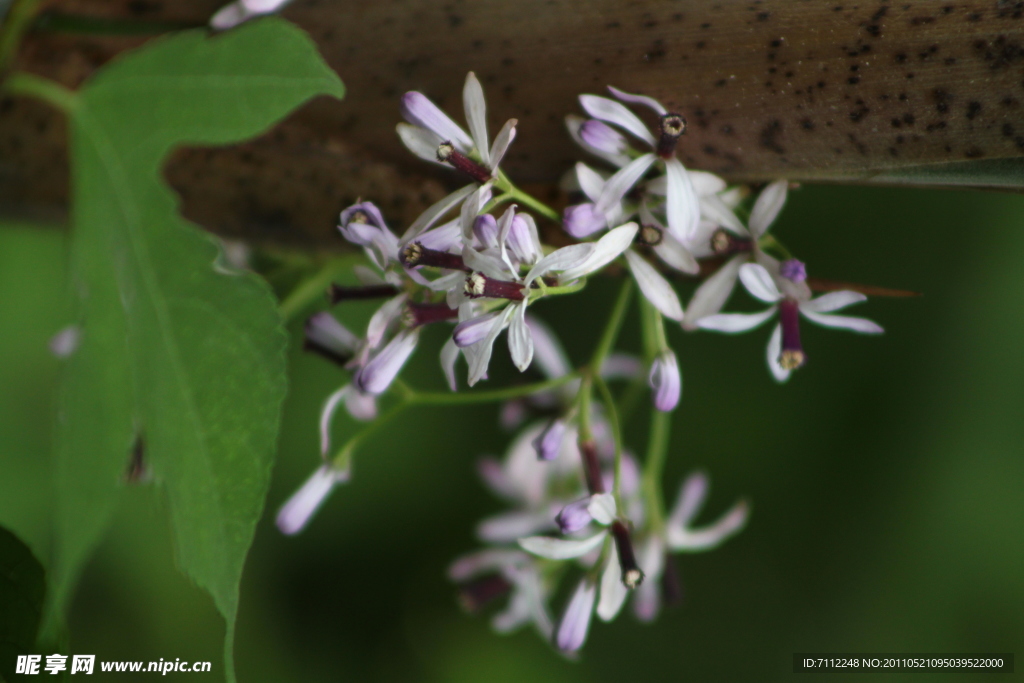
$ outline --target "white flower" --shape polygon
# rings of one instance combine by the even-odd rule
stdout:
[[[741,239],[733,246],[743,249],[725,263],[698,288],[691,299],[683,323],[684,329],[694,330],[700,327],[699,321],[720,311],[733,291],[741,266],[754,259],[771,258],[761,252],[758,242],[766,234],[785,203],[788,189],[788,180],[777,180],[765,187],[754,204],[748,223],[749,229],[739,224],[721,223],[725,228]],[[731,241],[726,233],[718,233],[727,242]],[[730,253],[730,245],[725,246],[724,253]]]
[[[864,294],[847,290],[828,293],[812,300],[805,284],[797,275],[797,282],[780,274],[790,262],[779,264],[772,259],[767,265],[773,266],[774,274],[758,262],[743,264],[739,269],[739,277],[750,294],[772,306],[762,312],[753,314],[718,314],[702,318],[696,322],[701,328],[730,333],[743,332],[757,327],[778,312],[781,320],[775,327],[768,343],[767,358],[769,367],[775,379],[780,382],[787,381],[792,370],[802,366],[806,358],[800,339],[799,314],[824,327],[846,329],[867,334],[880,334],[884,330],[872,321],[863,318],[834,315],[829,313],[868,299]],[[796,272],[803,273],[801,263]]]
[[[618,220],[622,200],[658,161],[663,165],[666,188],[666,216],[669,230],[680,240],[688,239],[697,229],[701,212],[699,201],[687,171],[675,156],[675,143],[685,130],[685,121],[680,115],[668,112],[660,103],[649,97],[634,95],[609,87],[610,92],[619,100],[648,107],[660,116],[660,126],[656,137],[638,117],[620,102],[595,95],[580,95],[579,100],[584,110],[595,119],[618,128],[645,143],[652,151],[638,156],[623,164],[629,157],[623,153],[625,138],[615,136],[615,131],[603,125],[596,126],[587,122],[580,124],[573,135],[583,146],[618,165],[620,169],[607,180],[599,196],[593,199],[589,208],[572,207],[567,211],[565,223],[570,233],[600,230],[599,223],[612,224]],[[568,123],[572,133],[574,119]],[[588,227],[573,227],[581,222]]]
[[[218,30],[227,30],[244,22],[256,17],[276,12],[286,5],[291,0],[237,0],[219,9],[209,21],[211,28]]]

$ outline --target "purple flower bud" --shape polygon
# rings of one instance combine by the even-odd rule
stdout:
[[[797,283],[805,281],[807,278],[806,265],[797,259],[789,259],[780,263],[780,275],[785,278]]]
[[[588,497],[568,504],[560,511],[555,520],[563,534],[571,534],[584,528],[594,519],[588,509],[591,499]]]
[[[348,228],[354,223],[358,225],[367,225],[382,229],[386,229],[386,224],[380,211],[372,202],[363,202],[351,206],[342,211],[340,217],[340,227],[344,229]]]
[[[393,339],[371,360],[356,375],[353,381],[359,390],[369,394],[378,395],[386,391],[415,349],[418,339],[417,330],[402,332]]]
[[[625,154],[628,144],[624,136],[603,122],[591,119],[581,125],[579,131],[580,138],[588,145],[598,151],[606,154],[615,155]]]
[[[554,419],[533,442],[539,460],[550,461],[556,458],[560,451],[562,442],[566,429],[566,423],[561,419]]]
[[[581,648],[585,641],[588,633],[596,595],[596,584],[584,578],[579,584],[563,615],[556,634],[555,640],[557,648],[564,652],[573,652]]]
[[[484,248],[496,248],[498,245],[498,227],[496,219],[491,214],[483,214],[476,217],[473,224],[473,230],[477,239]]]
[[[518,261],[525,264],[532,264],[539,260],[543,255],[536,225],[530,215],[517,214],[513,219],[507,239],[507,244]]]
[[[575,238],[583,238],[607,227],[607,223],[604,215],[596,211],[596,205],[592,203],[586,203],[566,207],[563,216],[563,224],[566,231]]]
[[[677,360],[675,354],[669,349],[665,349],[655,360],[652,365],[649,380],[649,384],[654,392],[654,405],[659,411],[668,412],[674,410],[678,403],[680,398],[682,382]]]

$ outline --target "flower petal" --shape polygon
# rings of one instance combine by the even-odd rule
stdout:
[[[318,468],[296,493],[292,495],[281,508],[276,518],[276,523],[281,532],[287,535],[294,535],[303,529],[337,484],[348,480],[350,473],[346,470],[339,470],[330,465],[325,464]]]
[[[597,202],[604,188],[606,181],[599,173],[581,162],[576,164],[575,169],[578,184],[581,190],[588,198],[592,202]]]
[[[867,300],[867,296],[861,293],[847,290],[840,290],[827,293],[815,299],[801,303],[800,307],[801,311],[809,311],[817,313],[825,313],[841,309],[854,304],[862,302]]]
[[[534,346],[531,332],[525,321],[525,313],[529,299],[525,299],[515,307],[515,311],[510,324],[508,341],[510,353],[514,364],[522,373],[528,368],[532,361],[534,353]]]
[[[436,221],[478,189],[476,184],[470,184],[453,192],[431,206],[420,215],[406,231],[401,240],[403,246],[431,227]]]
[[[748,237],[749,233],[735,214],[717,195],[708,195],[700,197],[700,213],[702,217],[722,227],[739,236]]]
[[[801,307],[800,312],[811,321],[822,326],[839,329],[846,329],[865,334],[880,334],[885,331],[880,325],[868,319],[857,317],[818,313],[811,311],[806,311]]]
[[[588,94],[579,95],[579,100],[582,107],[588,114],[595,118],[618,126],[654,148],[656,144],[656,140],[642,120],[621,103],[604,97]]]
[[[675,551],[694,552],[713,549],[738,532],[745,526],[748,517],[749,507],[745,501],[740,501],[717,521],[708,526],[692,530],[688,529],[668,528],[666,541],[670,549]]]
[[[565,121],[568,132],[575,142],[583,149],[603,159],[613,165],[620,168],[628,164],[630,160],[629,156],[623,153],[610,153],[600,148],[595,147],[582,137],[582,127],[590,120],[574,115],[567,115]]]
[[[682,321],[684,313],[678,297],[669,282],[649,263],[633,250],[627,250],[624,255],[638,285],[645,298],[659,311],[665,316],[676,321]]]
[[[698,321],[705,317],[718,313],[730,296],[737,280],[740,267],[750,258],[745,254],[740,254],[726,262],[697,289],[687,307],[683,323],[684,329],[693,330],[698,329]]]
[[[617,557],[616,550],[607,560],[601,576],[600,595],[596,612],[603,621],[610,622],[615,618],[621,609],[628,595],[628,590],[621,580],[622,572]]]
[[[423,94],[415,91],[405,93],[402,99],[401,106],[402,116],[410,123],[433,132],[444,141],[450,141],[462,152],[467,154],[473,149],[473,141],[465,131]]]
[[[689,174],[678,159],[672,158],[665,162],[667,185],[666,209],[668,228],[679,240],[684,241],[692,237],[696,232],[700,220],[701,210],[700,202],[689,178]]]
[[[490,165],[489,167],[492,171],[498,168],[511,143],[515,139],[516,131],[517,119],[509,119],[504,125],[494,140],[490,152]]]
[[[727,188],[727,184],[723,179],[712,173],[703,171],[693,170],[688,170],[690,178],[696,192],[702,201],[709,195],[716,195]]]
[[[487,337],[493,325],[500,324],[498,319],[501,312],[495,311],[488,313],[482,314],[457,324],[453,331],[452,338],[457,347],[462,348],[474,345]]]
[[[420,127],[405,123],[397,123],[396,130],[402,142],[409,151],[422,160],[439,165],[447,165],[437,159],[437,150],[444,140],[434,132]]]
[[[443,346],[440,352],[440,363],[449,387],[454,393],[458,389],[454,366],[459,354],[459,349],[453,338],[449,338]]]
[[[610,177],[606,183],[600,197],[596,203],[595,210],[600,213],[607,213],[620,202],[623,198],[653,165],[657,158],[654,154],[648,153],[637,158]]]
[[[614,228],[600,238],[594,245],[594,250],[587,259],[575,267],[567,269],[561,273],[560,280],[566,282],[589,274],[602,268],[623,253],[632,243],[638,229],[637,223],[631,222]]]
[[[664,412],[669,412],[675,409],[679,402],[682,386],[682,381],[676,356],[670,349],[666,349],[657,357],[652,365],[649,377],[649,384],[654,392],[654,405],[657,410]]]
[[[611,524],[614,520],[616,515],[616,505],[614,497],[611,493],[599,493],[590,496],[587,507],[587,511],[596,523],[606,526]]]
[[[777,310],[774,306],[760,313],[750,314],[717,314],[703,317],[696,322],[698,328],[727,333],[738,333],[748,331],[757,327],[774,315]]]
[[[659,102],[653,98],[641,95],[627,93],[612,86],[607,86],[609,91],[619,100],[633,104],[637,104],[648,107],[660,116],[664,116],[667,112],[666,108]]]
[[[328,397],[321,411],[319,422],[319,426],[321,447],[321,454],[326,456],[330,448],[330,425],[337,408],[345,397],[352,389],[351,385],[345,385]]]
[[[753,206],[748,224],[750,232],[755,240],[767,232],[781,210],[786,200],[788,185],[788,180],[777,180],[764,188]]]
[[[667,530],[682,530],[689,526],[700,510],[706,498],[709,487],[709,479],[705,473],[699,471],[690,475],[682,484],[667,522]]]
[[[474,145],[484,166],[491,168],[488,144],[486,117],[486,106],[482,87],[472,70],[467,75],[463,91],[463,100],[466,118]]]
[[[375,397],[358,391],[354,389],[345,395],[345,403],[346,409],[352,418],[361,421],[371,421],[375,419],[377,415],[377,406]]]
[[[621,379],[627,380],[636,378],[643,370],[643,363],[635,356],[627,353],[613,352],[608,355],[602,365],[600,372],[601,377],[606,380]]]
[[[592,536],[582,539],[565,539],[546,536],[532,536],[518,539],[518,544],[525,550],[538,556],[555,560],[564,560],[579,557],[597,548],[604,540],[607,535],[606,531],[603,529]]]
[[[353,379],[353,383],[362,392],[374,395],[379,395],[387,389],[400,371],[416,347],[420,330],[416,329],[401,333],[389,342],[379,353],[357,372]]]
[[[386,302],[372,315],[367,327],[367,335],[366,344],[369,349],[376,348],[382,340],[389,326],[399,318],[408,295],[402,293]]]
[[[563,213],[563,226],[567,233],[578,239],[587,237],[594,233],[604,229],[607,225],[607,218],[604,214],[597,211],[595,204],[589,202],[566,207]]]
[[[514,310],[514,306],[506,306],[497,320],[491,327],[485,338],[473,345],[473,355],[467,358],[470,364],[468,381],[469,387],[473,386],[486,375],[493,349],[493,345],[497,337],[506,326]]]
[[[541,258],[530,270],[524,280],[524,285],[528,286],[536,278],[554,271],[563,271],[578,266],[593,255],[598,247],[593,243],[584,243],[563,247]]]
[[[528,535],[556,529],[552,514],[546,510],[542,512],[527,512],[517,511],[505,513],[488,517],[480,521],[476,528],[476,535],[480,540],[490,543],[510,543],[518,539],[525,541],[524,537],[531,538],[547,538]]]
[[[782,367],[779,361],[779,357],[781,353],[781,341],[782,337],[781,324],[777,324],[774,329],[769,341],[767,349],[767,361],[771,372],[776,381],[781,383],[787,381],[789,378],[791,371]]]
[[[771,275],[762,265],[754,263],[748,263],[741,266],[739,270],[739,278],[751,295],[767,303],[775,303],[781,299],[782,295]]]
[[[561,619],[555,638],[555,643],[559,650],[566,652],[573,652],[581,648],[586,639],[596,596],[596,586],[584,577],[580,582]]]
[[[664,232],[660,243],[653,247],[655,254],[664,262],[676,270],[690,274],[695,274],[699,272],[700,266],[694,255],[678,240],[670,233]]]
[[[447,575],[451,581],[463,581],[483,573],[498,570],[505,567],[526,564],[531,558],[520,550],[491,548],[458,557],[448,568]]]

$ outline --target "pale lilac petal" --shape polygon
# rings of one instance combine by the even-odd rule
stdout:
[[[474,234],[483,248],[497,248],[499,231],[497,221],[492,214],[481,214],[475,218],[473,225]]]
[[[608,558],[601,576],[600,591],[600,597],[596,611],[599,617],[606,622],[612,621],[619,613],[628,595],[629,591],[623,583],[621,577],[621,568],[617,558],[617,549]]]
[[[470,184],[459,189],[445,197],[431,206],[420,215],[406,231],[401,240],[402,245],[409,243],[422,233],[430,228],[435,222],[477,190],[476,184]]]
[[[679,159],[673,158],[665,161],[667,184],[666,209],[668,228],[680,241],[685,241],[690,238],[696,233],[700,219],[701,211],[701,206],[688,174]]]
[[[588,501],[587,510],[592,519],[598,524],[606,526],[611,524],[615,519],[617,512],[615,500],[614,496],[610,493],[600,493],[589,496]]]
[[[473,386],[486,375],[493,349],[493,345],[497,337],[507,324],[514,310],[514,306],[506,306],[498,318],[496,323],[492,324],[485,338],[473,345],[474,353],[473,357],[469,359],[470,363],[468,382],[469,386]]]
[[[636,281],[645,298],[660,312],[666,317],[676,321],[682,321],[684,313],[678,297],[669,282],[649,263],[633,250],[627,250],[624,255]]]
[[[339,470],[330,465],[325,464],[316,470],[297,492],[291,496],[281,508],[276,518],[276,523],[280,531],[287,535],[294,535],[303,529],[336,485],[348,480],[350,473],[346,470]]]
[[[866,301],[867,297],[862,293],[846,290],[830,292],[810,301],[801,303],[800,307],[801,311],[808,311],[818,313],[826,313],[838,310],[854,304]]]
[[[425,285],[433,291],[443,291],[450,292],[453,290],[461,292],[464,291],[464,287],[466,274],[462,271],[453,271],[432,281],[427,281]],[[458,308],[460,301],[453,306],[449,301],[449,307],[453,309]]]
[[[463,260],[466,266],[472,270],[481,272],[492,279],[501,280],[513,280],[515,275],[509,271],[508,266],[501,260],[499,256],[487,253],[482,253],[470,247],[464,247],[462,254]]]
[[[445,141],[449,141],[462,152],[467,154],[473,149],[473,141],[465,131],[425,96],[418,92],[412,91],[407,93],[402,97],[401,108],[402,116],[410,123],[433,132]]]
[[[353,389],[350,385],[346,385],[329,396],[322,409],[319,421],[319,426],[321,449],[321,454],[326,456],[330,449],[330,426],[334,415],[338,407],[345,398]]]
[[[564,560],[579,557],[597,548],[604,540],[606,536],[606,530],[602,530],[592,536],[584,539],[564,539],[546,536],[532,536],[518,539],[518,544],[525,550],[538,556],[555,560]]]
[[[372,315],[367,328],[367,336],[366,343],[368,348],[372,349],[377,347],[382,340],[389,326],[399,319],[408,295],[403,293],[389,300],[379,307],[377,311]]]
[[[507,244],[517,262],[524,265],[534,265],[543,255],[543,251],[535,221],[530,214],[516,214],[512,220],[507,239]]]
[[[657,617],[661,604],[661,590],[660,579],[664,571],[664,547],[660,537],[652,535],[644,543],[639,553],[639,564],[645,575],[645,581],[634,591],[635,595],[633,602],[634,611],[638,619],[643,622],[651,622]]]
[[[70,325],[63,328],[52,337],[49,342],[49,348],[52,354],[58,358],[66,358],[72,355],[77,349],[80,343],[81,335],[81,328],[77,325]]]
[[[577,144],[585,150],[603,159],[613,165],[620,168],[629,163],[630,159],[626,153],[611,154],[601,149],[591,146],[587,141],[582,138],[581,133],[582,127],[591,119],[585,119],[575,115],[568,115],[565,119],[566,126],[570,135]],[[603,123],[596,121],[594,122],[604,126]]]
[[[551,328],[537,317],[530,315],[526,317],[526,323],[530,328],[534,341],[536,359],[539,367],[543,374],[550,379],[561,377],[569,373],[572,369],[567,354]]]
[[[472,231],[476,216],[480,213],[482,208],[490,199],[492,193],[490,184],[488,183],[479,187],[476,191],[469,195],[461,207],[460,216],[464,244],[471,244],[473,236]]]
[[[755,240],[767,232],[781,210],[786,200],[788,188],[788,180],[777,180],[764,188],[752,208],[749,223],[750,232]]]
[[[566,246],[556,250],[540,259],[530,270],[524,280],[524,286],[528,286],[536,278],[552,272],[563,271],[577,267],[592,256],[598,247],[593,243],[586,243]]]
[[[257,15],[248,10],[239,0],[236,0],[217,11],[211,18],[209,23],[211,28],[223,31],[234,27]]]
[[[595,118],[620,127],[646,143],[653,148],[656,144],[656,140],[642,120],[621,103],[607,98],[589,94],[579,95],[579,100],[582,107],[588,114]]]
[[[541,512],[522,512],[518,511],[496,515],[484,519],[476,526],[476,535],[480,540],[490,543],[510,543],[518,539],[521,545],[523,540],[530,538],[547,538],[529,535],[554,529],[555,525],[552,514],[547,511]]]
[[[634,379],[643,371],[644,365],[636,356],[625,353],[616,352],[608,355],[605,360],[601,368],[600,374],[602,378],[606,380],[621,379]]]
[[[455,371],[455,363],[459,355],[459,349],[453,338],[449,338],[442,347],[440,354],[440,363],[446,380],[451,391],[457,391],[457,383]]]
[[[666,531],[666,538],[669,548],[676,551],[695,552],[713,549],[738,532],[745,526],[748,517],[749,507],[745,501],[740,501],[717,521],[710,525],[697,529],[681,529],[669,527]]]
[[[579,584],[565,611],[559,624],[555,639],[555,643],[559,650],[566,652],[573,652],[579,650],[585,642],[589,629],[590,622],[596,596],[596,585],[584,578]]]
[[[592,203],[598,201],[604,189],[606,181],[599,173],[583,163],[577,163],[575,167],[576,176],[580,189]]]
[[[291,1],[289,0],[241,0],[242,4],[251,12],[264,14],[278,11]]]
[[[511,357],[514,365],[522,372],[528,368],[532,361],[534,353],[534,344],[530,330],[525,321],[525,315],[528,299],[524,299],[520,304],[516,305],[509,329],[508,343]]]
[[[596,212],[605,213],[611,210],[637,183],[656,161],[657,157],[652,152],[639,157],[610,177],[606,183],[600,197],[596,203]]]
[[[689,175],[695,191],[702,200],[709,195],[714,195],[726,189],[727,185],[723,179],[712,173],[695,170],[688,170]]]
[[[587,237],[594,233],[604,229],[607,225],[607,220],[604,214],[596,210],[595,204],[590,203],[567,206],[563,213],[563,226],[567,233],[578,239]]]
[[[501,311],[494,311],[459,323],[454,329],[452,339],[457,347],[462,348],[478,343],[487,337],[493,326],[500,324]]]
[[[461,226],[456,218],[435,228],[427,230],[416,237],[415,241],[425,248],[450,253],[461,253],[462,247]]]
[[[805,311],[801,305],[800,312],[807,318],[817,324],[827,327],[839,329],[846,329],[865,334],[880,334],[885,331],[881,326],[874,322],[865,318],[818,313],[811,311]]]
[[[464,85],[463,94],[463,102],[470,133],[483,165],[489,168],[491,167],[487,132],[485,99],[481,85],[473,72],[469,72]]]
[[[637,223],[631,222],[614,228],[604,235],[594,244],[595,248],[587,259],[575,267],[567,269],[560,274],[560,281],[567,282],[599,270],[612,261],[630,247],[638,230]]]
[[[683,323],[683,329],[694,330],[698,328],[698,321],[708,316],[718,313],[730,296],[737,280],[740,267],[747,261],[748,255],[740,254],[726,262],[697,289],[687,307]]]
[[[373,421],[377,416],[377,402],[374,396],[357,391],[354,389],[345,395],[345,407],[350,416],[359,421]]]
[[[477,462],[477,472],[485,484],[496,496],[515,503],[519,501],[519,492],[515,482],[508,476],[502,463],[493,457],[482,457]]]
[[[432,131],[406,123],[397,123],[396,130],[400,139],[407,149],[420,159],[437,165],[448,166],[437,158],[437,149],[445,140]]]
[[[490,165],[489,167],[492,171],[498,168],[511,143],[515,139],[517,119],[509,119],[504,125],[495,138],[490,151]]]
[[[699,272],[700,266],[693,253],[688,249],[670,233],[663,232],[661,242],[653,247],[655,254],[665,263],[676,270],[690,274],[695,274]]]
[[[771,372],[776,381],[781,383],[787,381],[789,378],[791,371],[782,367],[779,361],[779,357],[781,353],[782,336],[781,325],[777,323],[769,340],[767,351],[767,361]]]
[[[373,226],[381,230],[388,230],[382,214],[377,206],[371,202],[361,202],[348,207],[341,212],[339,222],[342,227],[352,227],[353,218],[360,215],[369,219],[368,223],[363,225]],[[354,225],[361,225],[357,221]]]
[[[637,104],[648,107],[661,117],[668,113],[665,107],[655,99],[648,96],[627,93],[612,86],[607,86],[609,91],[619,100],[633,104]]]
[[[400,333],[358,372],[354,378],[354,383],[361,392],[378,395],[387,390],[406,362],[416,347],[418,340],[418,329]]]
[[[450,580],[456,582],[464,581],[480,574],[498,570],[510,566],[524,565],[530,561],[529,556],[519,550],[505,549],[488,549],[457,557],[448,568],[447,575]]]
[[[755,263],[748,263],[741,266],[739,270],[739,278],[751,295],[767,303],[775,303],[781,299],[782,295],[770,273],[762,265]]]
[[[317,345],[344,357],[352,354],[359,348],[360,340],[346,328],[331,314],[327,312],[320,312],[313,315],[307,320],[304,330],[306,339]]]
[[[709,195],[700,197],[700,216],[712,222],[717,226],[722,227],[739,236],[748,237],[749,233],[735,214],[717,195]]]
[[[707,496],[709,488],[709,480],[706,474],[698,471],[692,474],[682,483],[674,505],[668,517],[667,528],[679,530],[685,529],[697,516]]]
[[[610,158],[624,156],[629,146],[625,137],[616,130],[599,120],[591,119],[582,123],[578,130],[579,136],[589,149],[598,151]]]
[[[663,412],[669,412],[675,409],[679,402],[682,386],[682,381],[677,359],[675,355],[669,348],[660,353],[653,363],[649,377],[649,383],[654,393],[653,399],[655,408]]]
[[[773,316],[776,310],[775,306],[759,313],[751,314],[717,314],[704,317],[696,321],[697,328],[727,333],[738,333],[748,331],[757,327]]]

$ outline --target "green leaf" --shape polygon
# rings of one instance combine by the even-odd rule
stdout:
[[[0,680],[13,681],[17,655],[33,653],[42,613],[45,585],[43,568],[25,544],[7,529],[0,527],[0,616]]]
[[[56,631],[78,574],[109,522],[137,438],[144,446],[143,459],[167,495],[179,567],[211,595],[227,623],[225,656],[228,681],[234,679],[231,654],[241,572],[267,492],[286,380],[284,354],[286,338],[270,289],[254,275],[231,270],[222,263],[215,241],[179,217],[175,197],[160,176],[162,160],[176,144],[227,144],[259,134],[304,101],[320,93],[342,97],[343,85],[322,61],[307,35],[286,22],[268,18],[216,37],[197,30],[154,42],[113,62],[74,95],[46,93],[49,86],[33,89],[68,109],[70,122],[73,183],[72,283],[79,300],[83,342],[66,366],[58,413],[57,536],[48,624]]]

